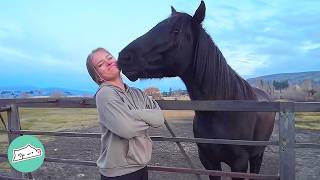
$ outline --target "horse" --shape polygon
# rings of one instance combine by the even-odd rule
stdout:
[[[227,63],[222,53],[202,26],[205,16],[206,4],[202,1],[193,16],[185,13],[177,12],[171,5],[171,15],[166,19],[160,22],[149,31],[132,42],[119,52],[118,65],[126,77],[130,80],[171,77],[180,77],[185,84],[191,100],[239,100],[262,101],[270,101],[269,96],[262,90],[252,87],[231,68]],[[195,111],[193,123],[193,133],[196,138],[241,140],[262,141],[268,141],[273,131],[275,117],[275,113],[271,112],[241,112],[209,111]],[[204,167],[209,170],[222,170],[221,165],[221,161],[230,166],[232,172],[247,172],[248,168],[248,164],[250,164],[250,173],[259,173],[265,148],[264,146],[249,146],[197,143],[199,158]],[[221,177],[209,176],[211,180],[221,179]]]

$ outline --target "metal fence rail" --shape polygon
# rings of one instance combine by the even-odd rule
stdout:
[[[170,137],[154,136],[150,136],[150,138],[154,141],[164,141],[175,142],[194,143],[198,143],[219,144],[223,144],[244,145],[264,146],[268,145],[279,146],[279,141],[250,141],[238,140],[216,139],[192,138],[178,137]],[[45,135],[50,136],[71,137],[79,137],[96,138],[100,138],[102,134],[98,133],[87,133],[67,132],[63,132],[41,131],[34,131],[24,130],[16,131],[0,130],[0,133],[8,133],[10,132],[14,134],[33,135]],[[295,144],[295,148],[305,148],[320,149],[320,144],[314,143],[304,143],[296,142]]]
[[[285,112],[289,111],[300,112],[320,112],[319,102],[265,102],[247,101],[239,100],[217,101],[188,101],[166,100],[157,100],[157,101],[162,110],[185,110],[208,111],[229,111],[252,112]],[[17,107],[40,108],[95,108],[96,106],[94,100],[91,98],[75,97],[70,98],[40,98],[18,99],[0,99],[0,107],[9,106],[7,105],[13,104]]]
[[[252,178],[262,180],[279,180],[279,176],[271,175],[252,174],[248,173],[228,172],[219,171],[213,170],[193,169],[185,168],[170,167],[158,166],[148,166],[148,170],[153,171],[167,172],[171,172],[189,174],[205,175],[218,176],[230,177],[237,178]],[[63,163],[75,165],[81,165],[97,167],[96,162],[92,161],[83,161],[71,159],[67,159],[55,158],[46,157],[45,160],[47,162]],[[2,157],[6,158],[6,154],[0,154],[0,157]],[[1,175],[0,178],[2,177]]]
[[[152,136],[152,141],[168,141],[178,143],[182,142],[189,143],[203,143],[226,144],[240,145],[261,146],[272,145],[279,146],[280,162],[280,176],[230,172],[226,172],[207,170],[171,167],[149,166],[148,169],[154,171],[160,171],[207,175],[259,179],[270,179],[295,180],[295,157],[294,148],[315,148],[320,149],[320,144],[310,143],[299,143],[295,142],[294,118],[294,112],[320,112],[320,103],[280,102],[266,102],[244,101],[169,101],[159,100],[158,103],[163,110],[185,110],[208,111],[228,111],[251,112],[279,112],[280,116],[279,127],[279,141],[250,141],[238,140],[216,139],[191,138],[179,137],[175,137],[174,132],[171,137]],[[16,137],[23,134],[56,136],[73,137],[79,137],[100,138],[101,134],[95,133],[55,132],[43,131],[33,131],[21,130],[18,108],[22,107],[35,108],[95,108],[95,101],[91,98],[76,97],[78,98],[61,98],[57,99],[49,98],[25,99],[0,99],[0,112],[7,112],[9,121],[8,124],[8,130],[0,130],[0,133],[8,133],[10,143]],[[96,163],[91,161],[83,161],[68,159],[53,158],[47,157],[44,161],[81,165],[96,166]],[[13,177],[21,178],[23,174],[12,170]],[[0,157],[6,158],[6,154],[0,154]]]

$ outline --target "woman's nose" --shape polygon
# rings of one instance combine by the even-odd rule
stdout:
[[[114,60],[107,60],[107,65],[110,65],[114,63]]]

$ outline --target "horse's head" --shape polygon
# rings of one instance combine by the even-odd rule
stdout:
[[[197,41],[198,32],[205,15],[205,5],[203,0],[193,16],[183,13],[178,12],[171,6],[172,11],[171,16],[158,24],[148,32],[132,42],[120,52],[118,63],[121,70],[131,81],[135,81],[139,78],[156,78],[180,76],[185,72],[192,62]]]

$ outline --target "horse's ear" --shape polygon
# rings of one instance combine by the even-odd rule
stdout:
[[[171,15],[176,14],[174,13],[178,13],[177,12],[173,6],[171,6]]]
[[[192,18],[193,22],[197,24],[201,24],[203,22],[205,15],[206,8],[205,5],[204,1],[201,1],[201,2],[198,8]]]

